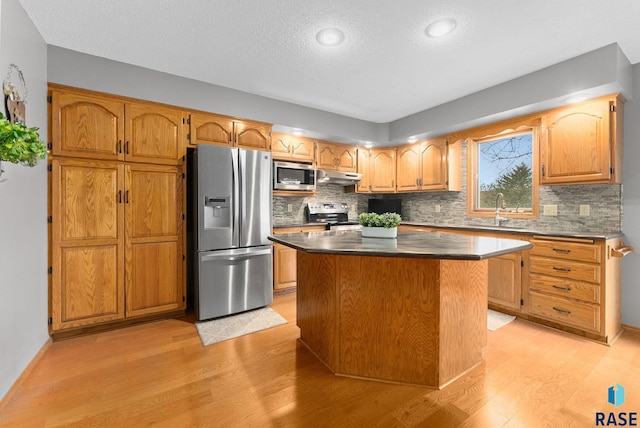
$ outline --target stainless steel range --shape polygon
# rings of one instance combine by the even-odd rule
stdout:
[[[349,221],[348,216],[348,206],[346,203],[324,202],[318,202],[314,203],[308,203],[305,208],[306,218],[309,223],[322,223],[327,225],[327,230],[361,230],[361,227],[357,221]]]

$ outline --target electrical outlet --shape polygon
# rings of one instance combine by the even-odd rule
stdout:
[[[351,211],[355,212],[356,210],[356,204],[352,204],[351,207]]]
[[[441,206],[440,204],[436,204],[435,207],[435,211],[436,213],[440,213],[441,211]]]
[[[548,216],[557,216],[557,205],[543,205],[543,215]]]
[[[582,216],[590,216],[590,205],[586,204],[581,204],[579,207],[579,215]]]
[[[292,204],[288,204],[287,207],[287,212],[292,212]]]

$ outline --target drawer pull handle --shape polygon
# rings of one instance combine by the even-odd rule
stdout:
[[[552,286],[552,287],[559,290],[567,291],[571,291],[571,288],[569,287],[563,287],[555,285]]]
[[[552,248],[552,250],[559,253],[568,254],[572,251],[571,250],[565,249]]]
[[[554,307],[552,307],[554,310],[560,313],[565,314],[571,314],[571,311]]]
[[[571,272],[571,269],[569,268],[563,268],[553,267],[554,270],[564,272]]]

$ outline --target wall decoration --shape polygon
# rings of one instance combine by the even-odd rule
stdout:
[[[16,123],[25,124],[25,113],[26,109],[25,105],[28,92],[22,71],[14,64],[10,64],[8,72],[3,84],[3,92],[5,95],[5,102],[6,116],[10,119],[12,123]],[[15,71],[21,85],[22,94],[12,80],[12,73]]]

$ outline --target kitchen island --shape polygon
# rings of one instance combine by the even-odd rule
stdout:
[[[531,248],[531,244],[522,241],[439,233],[421,233],[399,232],[397,239],[363,238],[360,231],[330,231],[275,235],[268,239],[297,250],[297,324],[301,331],[300,339],[334,374],[441,388],[482,362],[482,349],[486,342],[487,292],[487,258]]]

